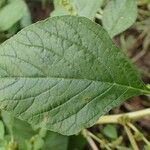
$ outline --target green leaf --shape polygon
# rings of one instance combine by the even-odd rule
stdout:
[[[102,131],[105,136],[109,138],[114,139],[118,138],[116,126],[112,125],[106,125],[103,129]]]
[[[61,135],[57,133],[52,132],[48,132],[48,133],[44,141],[45,141],[44,144],[43,148],[41,149],[44,150],[49,150],[53,149],[58,150],[67,150],[68,144],[68,139],[69,137]]]
[[[111,37],[113,37],[118,34],[124,31],[132,25],[135,21],[137,17],[137,9],[136,0],[111,0],[106,6],[104,10],[102,18],[102,22],[104,27],[108,32]]]
[[[77,15],[86,17],[90,19],[93,19],[96,14],[96,13],[98,9],[101,5],[103,0],[54,0],[54,3],[55,9],[51,14],[51,16],[55,16],[68,15],[70,14],[68,10],[67,11],[68,7],[69,6],[63,6],[63,1],[65,1],[71,6],[69,7],[73,7],[74,10]]]
[[[0,8],[0,31],[4,31],[9,29],[11,27],[22,18],[25,14],[27,7],[24,1],[22,0],[16,0],[12,2],[11,1],[8,5],[4,6],[1,10]]]
[[[0,121],[0,139],[1,141],[4,137],[5,132],[4,125],[2,121]]]
[[[148,89],[144,85],[139,78],[137,72],[119,48],[117,48],[109,37],[106,31],[100,26],[88,19],[83,17],[63,16],[45,20],[29,26],[21,31],[16,35],[0,45],[0,108],[10,112],[17,117],[30,123],[37,126],[45,127],[50,130],[68,135],[77,133],[82,129],[93,125],[97,121],[99,117],[107,112],[114,107],[120,104],[126,99],[132,96],[148,93],[150,93]]]

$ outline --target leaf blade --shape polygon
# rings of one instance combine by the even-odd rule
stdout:
[[[124,55],[121,50],[115,46],[104,29],[100,26],[83,17],[64,16],[60,17],[55,17],[32,25],[24,29],[15,36],[1,45],[0,50],[0,98],[0,108],[11,112],[19,118],[27,121],[32,124],[45,127],[53,131],[68,135],[79,132],[83,128],[93,125],[100,116],[107,112],[113,107],[121,103],[126,99],[132,96],[141,94],[146,92],[147,90],[141,81],[140,81],[136,71]]]

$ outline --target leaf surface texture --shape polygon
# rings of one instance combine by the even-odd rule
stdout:
[[[12,112],[15,116],[34,125],[43,126],[53,131],[68,135],[76,133],[82,129],[93,125],[99,117],[121,103],[126,99],[132,96],[149,92],[138,77],[137,72],[120,49],[116,47],[106,32],[102,27],[83,17],[63,16],[59,17],[55,17],[34,24],[22,30],[16,35],[5,42],[0,47],[0,108],[4,110]]]

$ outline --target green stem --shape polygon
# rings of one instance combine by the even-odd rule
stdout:
[[[92,138],[88,135],[88,132],[85,128],[82,132],[82,134],[88,142],[92,149],[93,150],[99,150]]]
[[[107,150],[111,150],[111,149],[104,141],[100,139],[92,133],[87,130],[86,129],[87,134],[96,141],[102,145],[104,145],[104,146]]]
[[[124,128],[127,134],[131,144],[134,150],[139,150],[139,149],[135,140],[133,136],[131,130],[130,132],[130,128],[126,125],[124,125]]]
[[[94,139],[96,141],[101,144],[104,142],[92,133],[88,131],[87,130],[88,135]]]
[[[128,125],[135,133],[139,133],[141,137],[141,138],[145,143],[146,144],[149,146],[150,146],[150,143],[144,135],[144,134],[141,133],[132,123],[128,123]]]
[[[102,15],[101,15],[97,13],[95,17],[100,20],[102,19]]]
[[[139,119],[140,118],[144,118],[142,117],[149,116],[150,114],[150,108],[148,108],[146,109],[137,111],[128,113],[124,113],[116,115],[107,115],[100,117],[100,118],[97,122],[97,124],[101,124],[114,123],[120,123],[120,119],[123,118],[128,118],[130,120],[134,121]]]

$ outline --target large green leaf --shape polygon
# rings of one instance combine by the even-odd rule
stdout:
[[[9,29],[11,27],[22,18],[25,14],[27,10],[27,7],[24,1],[22,0],[14,0],[7,5],[0,9],[0,31],[4,31]]]
[[[102,3],[102,0],[66,0],[66,2],[70,4],[73,8],[77,15],[86,17],[90,19],[93,19],[96,14],[96,13],[98,9]],[[64,0],[54,0],[54,3],[55,9],[51,14],[51,16],[55,16],[66,15],[70,14],[68,10],[67,12],[67,8],[66,10],[65,7],[62,5],[63,1]]]
[[[102,20],[104,28],[108,31],[109,35],[112,37],[124,31],[132,25],[135,21],[137,17],[137,9],[136,0],[111,0],[106,6],[104,10],[103,17],[102,15]]]
[[[44,126],[48,129],[64,134],[70,135],[78,132],[82,129],[93,125],[99,117],[107,112],[112,108],[118,105],[128,98],[132,96],[146,93],[150,93],[140,80],[133,66],[128,61],[121,50],[115,46],[105,30],[100,26],[90,20],[83,17],[62,16],[45,20],[29,26],[21,31],[16,35],[5,42],[0,47],[0,108],[4,110],[12,112],[15,116],[37,126]]]

